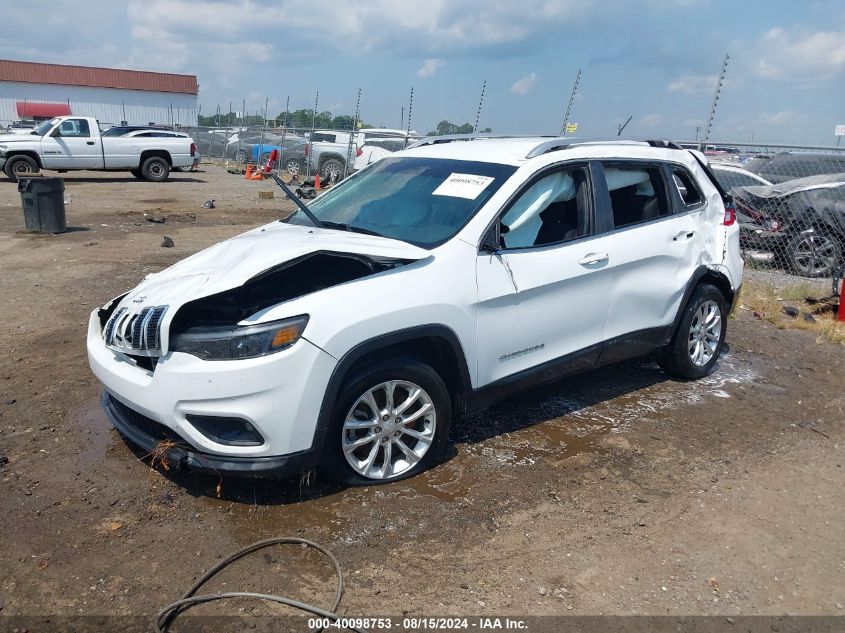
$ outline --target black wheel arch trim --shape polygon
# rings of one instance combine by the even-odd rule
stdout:
[[[466,398],[472,391],[471,380],[464,350],[456,333],[450,327],[440,324],[427,324],[403,329],[377,336],[360,343],[347,352],[340,360],[333,371],[324,394],[311,449],[318,457],[322,452],[331,419],[332,412],[340,389],[350,369],[359,361],[370,354],[399,344],[417,340],[436,338],[444,340],[449,346],[457,361],[457,369],[460,382],[459,388],[459,406],[455,413],[460,413],[466,406]]]
[[[702,264],[695,270],[688,283],[674,319],[671,325],[667,330],[666,336],[663,341],[663,345],[668,345],[678,328],[685,309],[694,291],[702,281],[709,280],[723,293],[729,313],[732,309],[739,291],[733,291],[729,278],[723,273]]]

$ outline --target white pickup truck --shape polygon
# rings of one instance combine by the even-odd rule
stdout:
[[[129,171],[137,178],[160,182],[167,179],[172,168],[192,166],[196,152],[196,146],[192,138],[183,136],[135,137],[102,136],[97,120],[89,117],[63,116],[44,121],[29,134],[0,135],[0,166],[11,181],[37,172],[42,169],[56,170],[61,172],[74,170]]]

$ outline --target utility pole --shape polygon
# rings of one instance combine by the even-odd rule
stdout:
[[[696,126],[695,129],[695,139],[696,143],[698,141],[701,128],[701,126]]]
[[[624,124],[619,124],[618,129],[617,136],[621,136],[622,131],[625,129],[632,119],[632,115],[630,115]]]
[[[407,147],[408,137],[410,134],[412,123],[412,111],[413,103],[414,89],[412,85],[410,92],[407,126],[405,144]]]
[[[483,81],[481,92],[480,99],[477,110],[474,127],[473,128],[473,133],[477,132],[480,116],[483,104],[486,86],[486,77]]]
[[[401,111],[400,128],[398,129],[403,129],[404,127],[404,106],[401,106]]]
[[[712,127],[712,125],[717,107],[720,94],[724,81],[729,59],[729,54],[726,53],[723,60],[719,76],[706,126],[704,136],[697,149],[701,150],[702,146],[706,146]]]
[[[581,69],[578,69],[577,73],[572,89],[567,107],[562,125],[560,131],[560,136],[564,136],[567,124],[568,124],[572,106],[576,92],[578,88],[580,82],[581,74]]]
[[[358,90],[356,102],[355,112],[349,138],[343,176],[344,178],[348,175],[350,167],[350,163],[354,160],[352,148],[357,132],[357,125],[360,113],[360,103],[362,91],[360,87]]]

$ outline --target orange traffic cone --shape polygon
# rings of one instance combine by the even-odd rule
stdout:
[[[314,183],[314,189],[316,190],[320,190],[321,188],[321,184],[319,172],[317,172],[316,174],[315,172]]]
[[[251,179],[252,171],[252,165],[248,164],[246,167],[246,171],[244,177],[244,179]]]

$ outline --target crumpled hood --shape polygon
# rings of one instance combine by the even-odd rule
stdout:
[[[382,259],[420,260],[429,256],[429,252],[402,241],[355,233],[274,222],[212,246],[189,257],[160,272],[149,275],[123,298],[120,305],[136,309],[146,306],[169,305],[168,318],[172,318],[178,307],[193,300],[237,287],[264,271],[315,252],[347,253]]]

